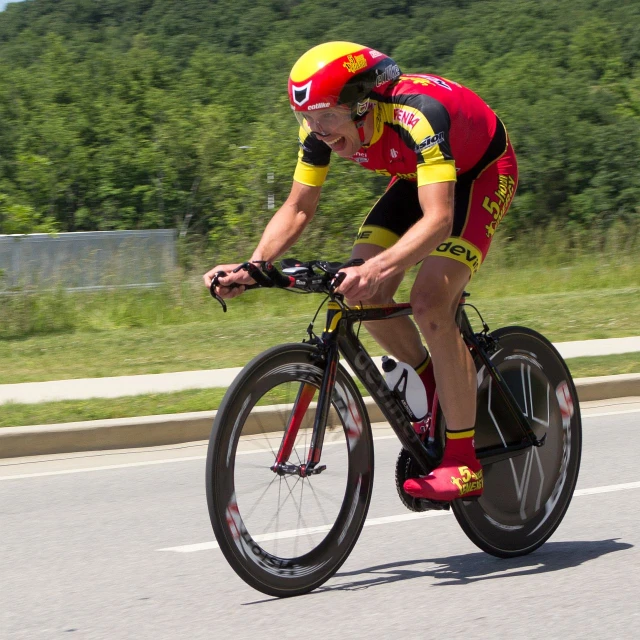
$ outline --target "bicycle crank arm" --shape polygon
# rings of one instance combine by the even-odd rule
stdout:
[[[536,444],[531,442],[528,438],[523,440],[521,443],[504,446],[492,447],[484,447],[476,450],[476,455],[478,460],[482,461],[483,464],[489,464],[513,458],[522,455],[533,446],[539,447],[543,445],[546,438],[546,433],[541,440],[536,440]]]

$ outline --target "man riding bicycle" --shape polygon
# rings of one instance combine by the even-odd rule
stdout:
[[[366,329],[388,353],[414,367],[424,382],[431,407],[435,386],[448,429],[442,464],[427,476],[405,481],[404,488],[411,496],[441,501],[480,496],[483,489],[482,468],[476,457],[473,438],[476,410],[476,370],[455,322],[455,313],[464,288],[486,257],[494,232],[510,206],[518,181],[517,161],[505,128],[494,112],[475,93],[455,82],[434,75],[402,74],[394,60],[373,49],[349,42],[330,42],[312,48],[296,62],[289,77],[290,104],[300,124],[300,150],[290,195],[267,225],[251,261],[273,261],[294,245],[315,213],[333,152],[392,179],[387,189],[365,218],[353,247],[352,258],[365,259],[362,265],[343,269],[346,276],[338,288],[349,304],[390,304],[408,268],[421,263],[410,296],[414,318],[429,347],[430,356],[413,321],[406,316],[388,320],[383,324],[367,323]],[[231,284],[249,284],[253,282],[246,272],[229,273],[238,265],[217,265],[203,276],[208,288],[216,272],[224,271],[230,274],[219,279],[217,294],[224,298],[234,298],[244,287],[229,288]]]

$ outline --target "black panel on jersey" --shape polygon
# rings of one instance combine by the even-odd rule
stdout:
[[[449,135],[451,123],[449,114],[446,108],[441,102],[430,96],[422,94],[396,94],[390,97],[376,97],[379,101],[400,106],[405,105],[418,110],[425,116],[436,135],[441,132],[444,134],[444,141],[439,144],[439,148],[445,160],[452,160],[453,156],[450,148]],[[398,125],[392,125],[393,129],[400,134],[405,144],[419,154],[418,142],[413,138],[408,130]]]
[[[324,167],[329,165],[330,163],[331,150],[327,144],[317,138],[312,134],[308,134],[305,139],[300,141],[299,143],[303,153],[302,156],[302,161],[307,164],[314,166],[319,166]]]

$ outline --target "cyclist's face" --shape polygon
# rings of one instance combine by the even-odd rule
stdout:
[[[355,123],[351,119],[350,110],[341,107],[332,108],[300,113],[296,114],[299,120],[304,120],[304,126],[310,130],[317,138],[325,142],[334,152],[343,157],[350,157],[360,149],[361,143]]]

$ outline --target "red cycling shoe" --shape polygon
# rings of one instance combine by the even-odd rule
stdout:
[[[426,476],[406,480],[403,486],[405,492],[413,497],[439,501],[449,501],[461,498],[469,499],[478,497],[482,495],[484,483],[482,467],[475,454],[474,437],[474,430],[459,432],[446,431],[447,436],[443,460],[440,466]]]

